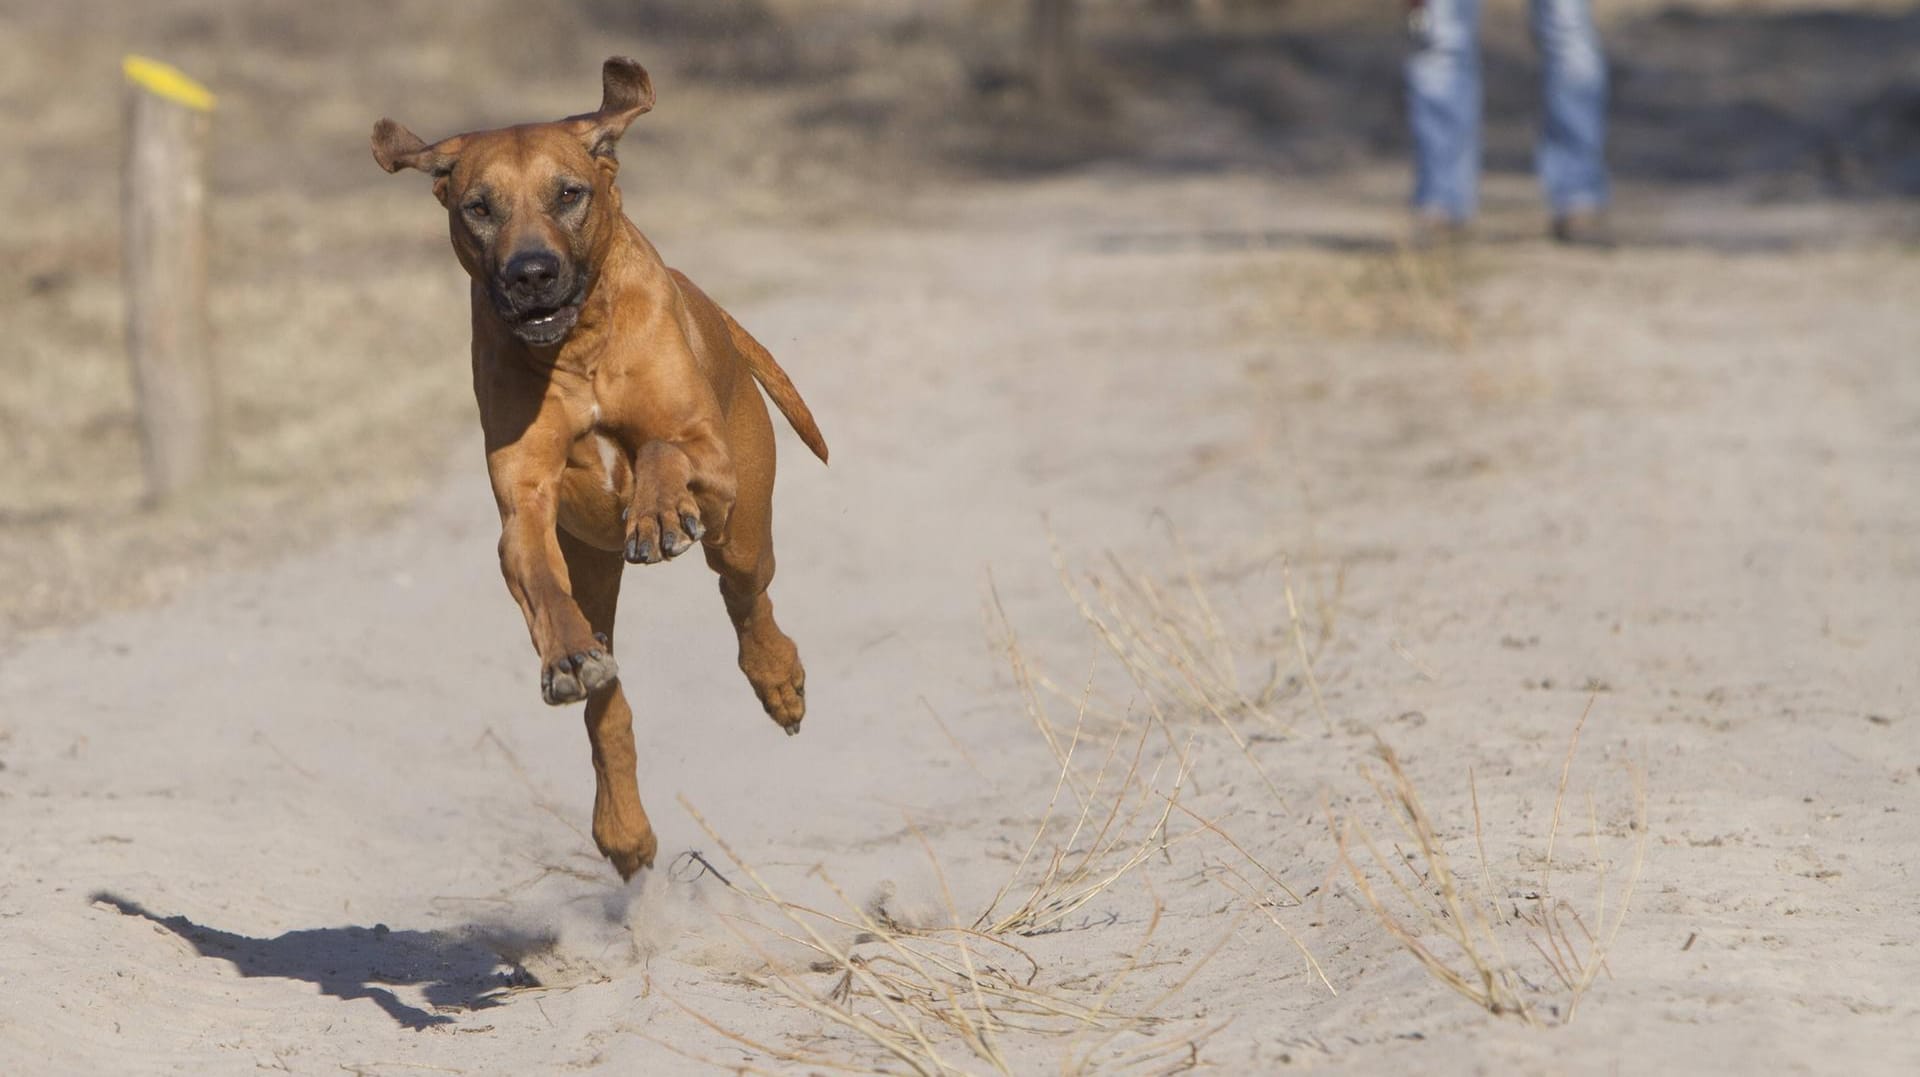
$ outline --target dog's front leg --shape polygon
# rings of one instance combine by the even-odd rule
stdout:
[[[626,515],[626,560],[633,563],[650,564],[677,556],[705,537],[710,545],[724,545],[737,487],[725,444],[710,430],[700,428],[676,440],[654,439],[643,442],[633,454],[633,483]]]
[[[499,551],[502,572],[508,588],[521,609],[542,664],[541,689],[546,703],[558,705],[580,701],[616,680],[617,667],[605,641],[597,637],[574,599],[556,529],[560,480],[565,466],[566,439],[530,429],[512,444],[493,449],[488,456],[489,471],[502,523]]]

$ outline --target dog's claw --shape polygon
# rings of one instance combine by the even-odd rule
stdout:
[[[650,564],[675,558],[696,544],[707,532],[691,489],[690,463],[683,452],[668,442],[650,442],[635,459],[633,484],[624,518],[629,562]]]
[[[543,670],[541,679],[542,697],[548,704],[557,706],[582,701],[590,694],[605,687],[617,678],[617,665],[612,657],[598,648],[564,656]]]

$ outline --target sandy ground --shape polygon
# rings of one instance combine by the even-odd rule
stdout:
[[[1082,684],[1096,684],[1073,769],[1085,785],[1111,745],[1143,752],[1139,781],[1193,810],[1128,832],[1147,856],[1046,933],[1014,936],[1050,997],[1158,1020],[1058,1035],[1002,1029],[996,1043],[1013,1072],[1325,1069],[1358,1072],[1910,1072],[1920,1061],[1914,790],[1920,783],[1913,611],[1920,602],[1920,375],[1911,360],[1920,259],[1883,210],[1818,206],[1737,209],[1656,191],[1627,191],[1623,251],[1573,254],[1540,244],[1527,188],[1496,184],[1485,242],[1455,257],[1395,253],[1397,175],[1362,175],[1340,192],[1258,174],[1183,179],[1101,171],[922,198],[885,226],[653,229],[671,259],[705,281],[785,360],[835,448],[823,470],[784,435],[776,599],[810,666],[811,709],[802,737],[780,737],[732,667],[732,642],[705,569],[686,563],[630,572],[620,657],[639,718],[642,787],[663,839],[661,867],[623,888],[583,836],[592,789],[578,717],[539,705],[533,660],[492,563],[493,520],[471,435],[434,491],[375,532],[267,568],[214,575],[170,603],[16,641],[0,666],[0,1047],[10,1072],[687,1072],[686,1051],[728,1068],[905,1067],[765,985],[770,966],[818,999],[840,978],[750,925],[780,920],[680,855],[697,849],[734,885],[752,887],[675,798],[687,800],[774,890],[835,909],[820,873],[906,931],[970,922],[1016,870],[1060,774],[1016,687],[1001,627],[984,617],[991,579],[1026,662],[1061,686],[1049,727],[1069,736]],[[1497,935],[1536,1023],[1478,1008],[1432,979],[1385,929],[1342,866],[1327,815],[1392,832],[1359,774],[1377,734],[1395,747],[1459,869],[1490,884]],[[1212,603],[1251,706],[1214,718],[1129,685],[1060,585],[1050,542],[1081,588],[1119,577],[1106,555],[1179,591],[1188,571]],[[1646,855],[1602,974],[1572,1014],[1523,917],[1543,885],[1604,926],[1617,917],[1639,832]],[[1543,861],[1569,736],[1588,705],[1550,871]],[[1326,720],[1304,682],[1284,587],[1290,578]],[[1097,846],[1066,812],[1037,855]],[[933,1044],[958,1069],[992,1069],[949,1031]],[[873,958],[885,947],[828,924],[832,942]],[[1633,810],[1634,771],[1644,773],[1645,830]],[[1415,855],[1410,893],[1437,889]]]
[[[685,5],[580,3],[529,26],[524,5],[476,0],[456,26],[438,4],[0,3],[0,194],[18,211],[0,238],[0,316],[13,327],[0,421],[0,1072],[412,1073],[955,1070],[970,1072],[1912,1072],[1920,1066],[1915,609],[1920,607],[1920,272],[1910,80],[1920,19],[1892,5],[1612,5],[1622,250],[1550,248],[1524,168],[1530,117],[1519,5],[1495,3],[1489,215],[1468,248],[1414,255],[1396,245],[1405,175],[1395,156],[1393,4],[1236,23],[1232,5],[1197,4],[1192,25],[1104,23],[1101,82],[1077,128],[1008,130],[1003,3],[769,0],[710,26]],[[364,154],[369,121],[393,112],[423,132],[590,107],[594,64],[613,50],[656,57],[663,106],[627,139],[627,203],[647,232],[781,356],[834,446],[829,470],[783,433],[775,599],[811,670],[805,735],[783,738],[753,703],[710,577],[697,563],[631,570],[619,655],[639,720],[642,789],[663,841],[659,868],[623,887],[585,837],[592,785],[580,719],[539,704],[536,665],[493,562],[495,531],[465,385],[463,288],[423,183],[379,176]],[[119,351],[111,65],[129,47],[156,47],[220,89],[213,322],[235,446],[230,468],[196,499],[155,512],[139,506],[132,401]],[[963,939],[982,994],[901,991],[900,947],[955,962]],[[1447,855],[1444,872],[1365,779],[1386,780],[1390,744]],[[1447,935],[1464,922],[1505,1013],[1450,991],[1394,934],[1401,927],[1476,991],[1480,973]],[[752,881],[848,922],[803,918],[845,962],[809,949]]]

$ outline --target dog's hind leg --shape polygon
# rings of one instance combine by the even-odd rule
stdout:
[[[630,879],[640,868],[652,866],[658,843],[639,796],[636,773],[637,761],[630,708],[617,678],[587,695],[585,718],[596,782],[592,832],[596,845],[623,877]],[[596,549],[560,529],[558,536],[577,604],[610,653],[623,563],[620,554]]]
[[[729,525],[720,544],[707,543],[704,551],[709,564],[720,577],[719,588],[739,640],[739,665],[768,715],[791,735],[797,733],[805,712],[805,673],[795,643],[777,626],[767,589],[774,575],[775,563],[771,529],[774,452],[773,433],[767,409],[751,379],[740,378],[733,408],[728,416],[737,490]]]

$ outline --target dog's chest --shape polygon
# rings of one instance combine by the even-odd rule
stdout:
[[[601,428],[601,409],[596,401],[590,408],[590,423],[587,438],[599,465],[599,485],[608,493],[617,493],[620,486],[620,472],[623,462],[617,442]]]
[[[608,550],[619,550],[624,534],[622,511],[632,483],[631,467],[626,455],[613,436],[598,427],[596,410],[594,422],[573,442],[560,486],[558,512],[560,522],[570,533],[596,547]]]

